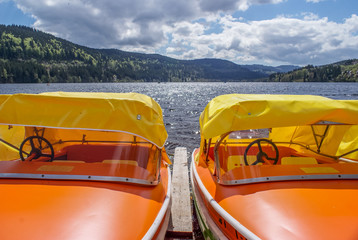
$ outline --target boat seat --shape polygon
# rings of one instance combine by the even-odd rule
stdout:
[[[136,166],[138,166],[138,162],[133,160],[103,160],[102,163],[117,164],[126,164]]]
[[[73,163],[85,163],[85,161],[73,160],[53,160],[53,162],[58,162]]]
[[[227,171],[229,171],[237,167],[245,166],[244,157],[243,155],[232,155],[228,157],[227,162]],[[249,164],[250,165],[256,161],[257,160],[256,156],[252,155],[247,155],[247,160]]]
[[[152,149],[145,146],[127,145],[117,145],[97,144],[99,145],[91,144],[78,144],[65,147],[67,154],[67,159],[72,160],[80,160],[84,161],[88,163],[93,163],[97,162],[101,163],[105,160],[119,160],[124,159],[126,160],[137,161],[139,166],[146,168],[148,163],[149,156]]]
[[[315,158],[311,157],[284,157],[282,158],[281,159],[281,165],[293,165],[310,164],[318,164],[317,160]]]

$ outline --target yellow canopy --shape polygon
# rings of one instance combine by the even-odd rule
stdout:
[[[333,100],[325,97],[306,95],[274,95],[252,94],[230,94],[216,97],[205,108],[200,117],[200,126],[202,139],[208,139],[216,137],[228,132],[249,129],[256,129],[293,126],[300,126],[314,124],[323,121],[354,125],[358,124],[358,101],[354,100]]]
[[[75,129],[97,130],[123,132],[135,135],[147,140],[162,149],[168,136],[163,122],[162,111],[158,103],[151,98],[145,95],[136,93],[107,93],[51,92],[53,93],[29,94],[0,95],[0,124],[7,125],[14,125],[48,127],[56,128]]]

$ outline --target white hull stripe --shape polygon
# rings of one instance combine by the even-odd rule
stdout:
[[[345,180],[351,180],[358,179],[358,174],[323,174],[319,175],[298,175],[294,176],[290,175],[286,176],[277,176],[265,177],[251,178],[238,180],[224,181],[219,182],[224,185],[239,185],[246,184],[259,183],[268,182],[283,181],[287,181],[308,180],[336,180],[340,179]]]
[[[192,156],[192,169],[194,176],[195,179],[201,191],[205,197],[205,198],[210,204],[217,213],[224,218],[227,223],[228,223],[247,239],[250,240],[260,240],[260,238],[253,233],[240,223],[234,218],[217,203],[206,189],[199,176],[196,170],[194,156],[195,151],[194,149]]]
[[[153,239],[154,236],[158,230],[163,220],[165,215],[168,211],[170,203],[171,198],[170,193],[171,195],[171,175],[169,167],[167,168],[168,172],[168,184],[167,193],[163,204],[157,216],[152,225],[148,231],[142,239],[144,240],[148,240]]]
[[[193,175],[193,165],[191,165],[191,169],[190,172],[192,189],[193,193],[193,197],[195,206],[198,213],[198,219],[200,226],[202,229],[205,239],[209,239],[214,240],[218,239],[222,240],[226,240],[228,239],[224,234],[220,228],[216,225],[214,221],[211,217],[198,190],[194,182]]]
[[[60,180],[74,180],[79,181],[77,180],[88,181],[95,181],[116,182],[126,182],[139,184],[144,185],[154,185],[158,184],[158,181],[150,181],[139,179],[130,178],[122,177],[107,176],[85,175],[70,175],[48,174],[43,174],[11,173],[0,173],[0,178],[21,179],[33,179]]]

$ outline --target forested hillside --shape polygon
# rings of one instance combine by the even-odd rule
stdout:
[[[78,45],[32,28],[21,26],[10,26],[0,25],[0,83],[39,83],[62,82],[109,82],[132,81],[152,82],[207,81],[271,81],[282,82],[299,81],[306,82],[323,81],[327,82],[342,81],[358,82],[358,60],[349,60],[323,66],[316,67],[311,65],[301,68],[294,66],[281,66],[275,67],[259,65],[238,65],[230,61],[215,59],[179,60],[155,54],[145,54],[126,52],[115,49],[94,49]]]
[[[207,59],[188,61],[178,60],[159,55],[133,53],[112,49],[93,49],[77,45],[67,41],[29,27],[0,25],[0,83],[31,83],[64,82],[108,82],[131,81],[141,81],[148,82],[159,81],[163,82],[170,81],[237,81],[267,78],[268,74],[261,71],[252,71],[246,68],[228,61],[215,59]]]
[[[283,82],[293,82],[291,81],[300,82],[340,82],[344,81],[349,82],[358,82],[358,59],[353,59],[322,66],[316,66],[309,65],[305,67],[286,73],[277,73],[270,75],[270,81]]]

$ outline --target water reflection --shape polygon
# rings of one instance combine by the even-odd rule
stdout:
[[[157,101],[161,106],[163,110],[164,120],[169,136],[166,146],[169,153],[173,154],[175,147],[181,146],[187,148],[189,152],[199,145],[200,140],[199,125],[199,117],[208,102],[213,98],[219,95],[232,93],[255,94],[306,94],[319,95],[336,99],[358,99],[358,87],[357,83],[272,83],[249,82],[245,83],[103,83],[69,84],[6,84],[0,85],[0,94],[27,93],[36,93],[53,91],[90,92],[136,92],[148,95]]]

